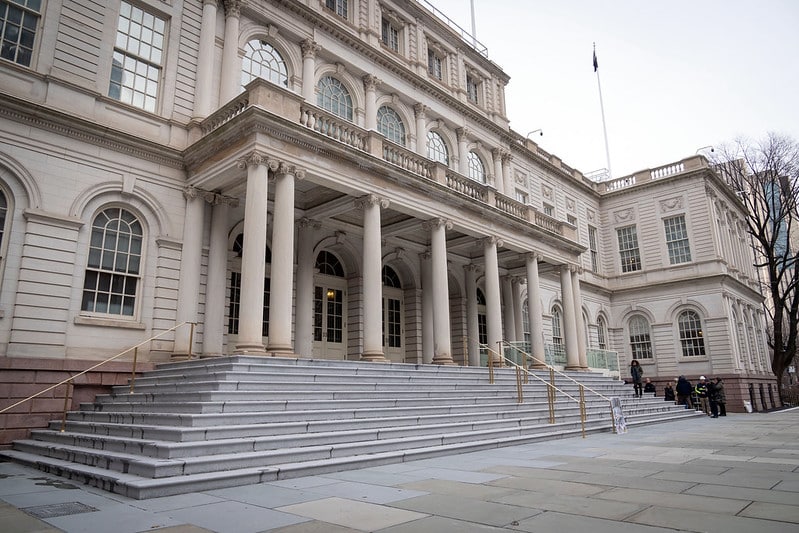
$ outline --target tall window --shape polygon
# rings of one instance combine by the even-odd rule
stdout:
[[[41,9],[41,0],[10,0],[0,0],[0,57],[24,66],[30,66],[33,47]]]
[[[679,336],[682,348],[682,355],[686,357],[695,356],[705,356],[705,349],[703,331],[699,315],[695,311],[687,310],[680,313],[678,317]]]
[[[141,9],[123,1],[120,8],[109,90],[110,97],[151,112],[155,111],[161,68],[163,50],[165,39],[165,21]]]
[[[81,310],[94,313],[133,317],[135,312],[137,291],[139,285],[143,243],[143,233],[142,226],[137,217],[125,209],[114,207],[103,211],[93,220],[81,306]]]
[[[471,151],[468,154],[468,158],[469,178],[480,183],[485,183],[486,177],[485,169],[481,159],[475,152]]]
[[[381,34],[381,39],[384,45],[395,52],[399,52],[399,46],[400,36],[399,29],[389,20],[383,17],[381,24],[382,31]]]
[[[397,348],[402,346],[402,333],[401,300],[387,295],[383,299],[383,315],[382,319],[383,329],[383,345],[392,348]],[[382,270],[383,284],[386,288],[401,289],[401,283],[399,277],[393,269],[388,266],[384,266]]]
[[[382,106],[378,109],[377,116],[377,130],[389,140],[400,145],[405,146],[405,127],[398,113],[393,109],[387,106]]]
[[[598,348],[602,350],[607,350],[607,326],[604,318],[601,315],[597,320],[597,332]]]
[[[631,318],[629,322],[629,331],[631,352],[633,359],[652,359],[653,355],[651,343],[651,336],[649,323],[646,318],[640,315],[636,315]]]
[[[475,104],[479,104],[479,84],[478,80],[473,76],[467,73],[466,80],[466,87],[467,97],[468,101]]]
[[[641,261],[637,237],[636,226],[630,226],[617,229],[617,234],[622,272],[629,272],[641,270]]]
[[[428,159],[448,165],[448,152],[446,144],[439,133],[431,131],[427,135],[427,145]]]
[[[666,242],[669,256],[670,264],[677,264],[691,261],[691,255],[687,231],[684,216],[681,215],[673,217],[667,218],[663,220],[664,225]]]
[[[432,77],[440,81],[443,79],[443,62],[442,57],[435,52],[432,48],[428,48],[428,74]]]
[[[241,291],[241,273],[232,270],[230,280],[228,319],[228,333],[233,334],[238,334],[239,329]],[[271,285],[271,281],[269,277],[264,277],[264,296],[262,314],[262,336],[268,336],[269,330],[269,317]],[[232,249],[236,256],[240,258],[243,254],[243,234],[239,233],[234,241]],[[265,251],[265,264],[271,264],[271,250],[267,247]]]
[[[599,260],[598,256],[597,235],[597,228],[592,226],[588,226],[588,234],[591,265],[592,270],[595,274],[599,272]]]
[[[554,206],[547,204],[543,204],[543,208],[544,214],[550,217],[554,217]]]
[[[329,9],[335,12],[337,15],[346,19],[348,18],[348,0],[325,0],[325,6]]]
[[[552,329],[553,343],[557,346],[563,346],[562,323],[562,318],[560,309],[555,306],[552,310]]]
[[[317,104],[322,108],[338,116],[346,119],[352,121],[353,117],[353,109],[352,98],[344,85],[338,79],[328,76],[321,78],[318,84],[318,95]]]
[[[478,342],[483,345],[488,344],[487,325],[487,316],[485,311],[486,305],[485,295],[479,287],[476,291],[476,299],[478,307]]]
[[[259,40],[252,40],[245,45],[245,53],[242,63],[242,88],[256,78],[260,78],[282,86],[288,86],[288,75],[286,63],[280,54],[272,45],[265,41]]]

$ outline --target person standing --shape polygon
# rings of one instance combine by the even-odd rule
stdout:
[[[694,390],[698,399],[701,409],[706,415],[711,416],[708,393],[709,393],[708,384],[705,376],[700,376],[699,381],[696,386]]]
[[[642,384],[643,370],[637,360],[633,359],[630,364],[630,372],[632,380],[634,387],[635,396],[640,398],[642,395],[642,390],[643,386]]]
[[[668,383],[667,383],[664,389],[664,401],[669,401],[674,402],[675,400],[675,391],[670,382]]]
[[[718,406],[719,416],[726,416],[726,395],[722,378],[717,376],[715,380],[716,381],[715,388],[716,402]]]
[[[686,409],[692,408],[691,396],[693,389],[692,384],[683,376],[679,376],[676,387],[677,399],[678,405],[684,405]]]

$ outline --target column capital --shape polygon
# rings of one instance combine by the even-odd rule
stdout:
[[[373,194],[368,194],[356,199],[354,202],[355,207],[359,209],[364,209],[368,206],[374,206],[376,205],[384,209],[389,207],[390,201]]]
[[[431,231],[437,228],[442,227],[446,230],[451,230],[453,227],[453,223],[447,219],[441,218],[436,218],[425,221],[422,224],[423,229]]]
[[[203,190],[192,186],[188,186],[184,188],[183,193],[185,198],[200,198],[212,205],[226,204],[232,207],[237,207],[239,204],[239,199],[234,197],[227,196],[216,192]]]
[[[467,139],[470,134],[471,134],[471,130],[465,127],[460,128],[456,129],[456,133],[458,141],[468,140]]]
[[[477,274],[481,271],[481,267],[478,265],[474,263],[470,263],[463,266],[465,272],[472,272],[476,274]]]
[[[498,237],[494,236],[489,236],[479,239],[479,241],[483,247],[486,247],[494,245],[498,248],[504,246],[504,241]]]
[[[279,163],[277,160],[271,159],[264,153],[257,151],[253,151],[237,161],[238,168],[243,169],[248,167],[261,165],[268,166],[269,170],[274,171],[278,169]]]
[[[218,0],[204,0],[203,2],[203,6],[207,5],[211,5],[214,7],[218,7]]]
[[[429,261],[432,257],[432,253],[430,251],[426,251],[418,254],[421,260]]]
[[[416,117],[420,118],[424,118],[426,115],[426,110],[429,108],[424,104],[420,103],[416,103],[413,107]]]
[[[525,254],[525,259],[530,261],[539,262],[543,257],[540,253],[536,252],[529,252]]]
[[[223,0],[223,3],[225,11],[225,17],[240,17],[241,8],[244,0]]]
[[[316,43],[316,42],[309,38],[301,41],[301,47],[302,55],[303,59],[310,58],[312,59],[316,57],[317,52],[321,51],[321,46]]]
[[[322,226],[321,222],[307,217],[302,217],[297,221],[297,225],[299,229],[304,229],[309,228],[307,229],[317,230],[321,228]]]
[[[365,91],[373,91],[379,86],[382,81],[376,76],[372,74],[365,74],[362,78]]]
[[[278,162],[276,169],[272,169],[278,174],[285,175],[292,175],[299,180],[304,179],[306,170],[289,163],[285,162]]]

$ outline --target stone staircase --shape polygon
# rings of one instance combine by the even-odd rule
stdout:
[[[51,422],[49,429],[32,431],[30,439],[17,441],[0,456],[135,499],[143,499],[350,469],[565,437],[581,434],[579,405],[558,392],[555,423],[550,425],[545,386],[533,378],[524,388],[524,403],[517,403],[515,371],[497,368],[493,385],[489,383],[487,368],[234,356],[163,364],[137,378],[133,395],[125,385],[68,414],[65,432],[60,431],[61,421]],[[634,399],[630,385],[597,374],[580,372],[569,375],[606,397],[621,397],[628,428],[697,415],[658,398]],[[586,433],[613,431],[608,401],[586,391]],[[556,387],[578,399],[578,386],[566,378],[556,377]],[[548,370],[538,375],[548,380]]]

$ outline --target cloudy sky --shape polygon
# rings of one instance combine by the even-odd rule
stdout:
[[[471,31],[471,1],[474,5],[476,38],[488,49],[488,57],[512,77],[506,91],[511,128],[523,135],[540,127],[545,135],[535,138],[542,148],[561,157],[565,163],[586,173],[608,167],[597,78],[592,66],[592,43],[596,45],[612,175],[616,177],[667,164],[695,154],[699,149],[744,137],[757,140],[770,131],[789,135],[799,142],[799,0],[427,0],[466,30]]]

